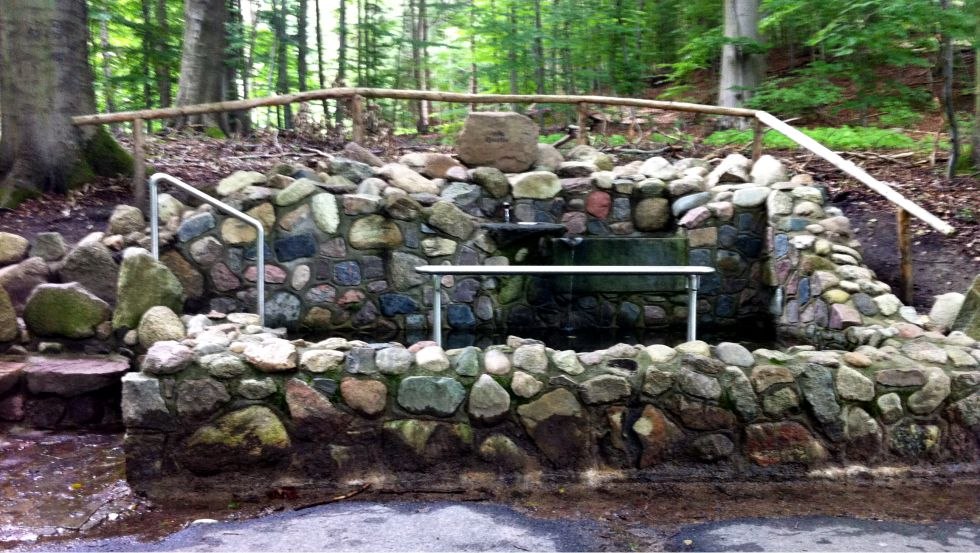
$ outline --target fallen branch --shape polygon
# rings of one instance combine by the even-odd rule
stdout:
[[[345,494],[324,500],[302,505],[293,508],[293,511],[299,511],[315,507],[348,499],[357,495],[369,489],[371,485],[369,483],[363,485],[359,488]]]

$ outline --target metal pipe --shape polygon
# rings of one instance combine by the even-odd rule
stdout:
[[[697,294],[699,287],[700,276],[697,274],[688,274],[688,306],[687,329],[687,340],[692,341],[696,340],[696,324],[697,302]]]
[[[154,259],[159,260],[159,224],[158,183],[165,180],[204,202],[217,208],[226,213],[235,217],[256,228],[257,232],[256,245],[257,279],[257,311],[261,325],[265,326],[265,234],[264,227],[261,222],[254,218],[174,177],[163,173],[156,173],[149,178],[148,183],[150,191],[151,231],[151,248]]]
[[[435,272],[432,277],[433,281],[433,334],[434,340],[441,348],[442,344],[442,332],[441,323],[442,319],[441,292],[441,275]]]

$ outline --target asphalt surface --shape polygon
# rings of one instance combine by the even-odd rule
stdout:
[[[635,526],[624,531],[614,531],[600,522],[575,520],[546,520],[530,517],[505,506],[481,503],[429,502],[380,503],[374,502],[349,502],[326,505],[297,512],[281,513],[246,521],[226,522],[200,521],[155,543],[144,543],[127,538],[40,543],[19,550],[28,551],[472,551],[584,551],[640,549],[682,551],[980,551],[980,525],[969,523],[918,524],[829,517],[800,517],[776,519],[743,519],[662,529],[654,527]]]

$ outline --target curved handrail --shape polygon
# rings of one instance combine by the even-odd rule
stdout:
[[[262,223],[256,219],[172,176],[164,173],[156,173],[149,178],[151,222],[151,236],[152,252],[154,259],[159,260],[159,222],[158,183],[165,180],[197,198],[235,217],[256,228],[257,232],[256,244],[257,302],[257,312],[261,325],[265,327],[265,232]]]

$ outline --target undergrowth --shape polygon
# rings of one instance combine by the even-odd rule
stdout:
[[[831,149],[838,150],[900,149],[904,150],[927,150],[933,147],[933,138],[916,139],[898,130],[873,127],[844,127],[820,127],[800,130],[805,134]],[[752,144],[753,136],[752,130],[731,130],[714,132],[703,140],[705,144],[711,146],[744,145]],[[788,138],[771,129],[764,134],[764,147],[774,149],[788,149],[795,148],[796,144]],[[950,144],[941,140],[940,148],[948,148]]]

